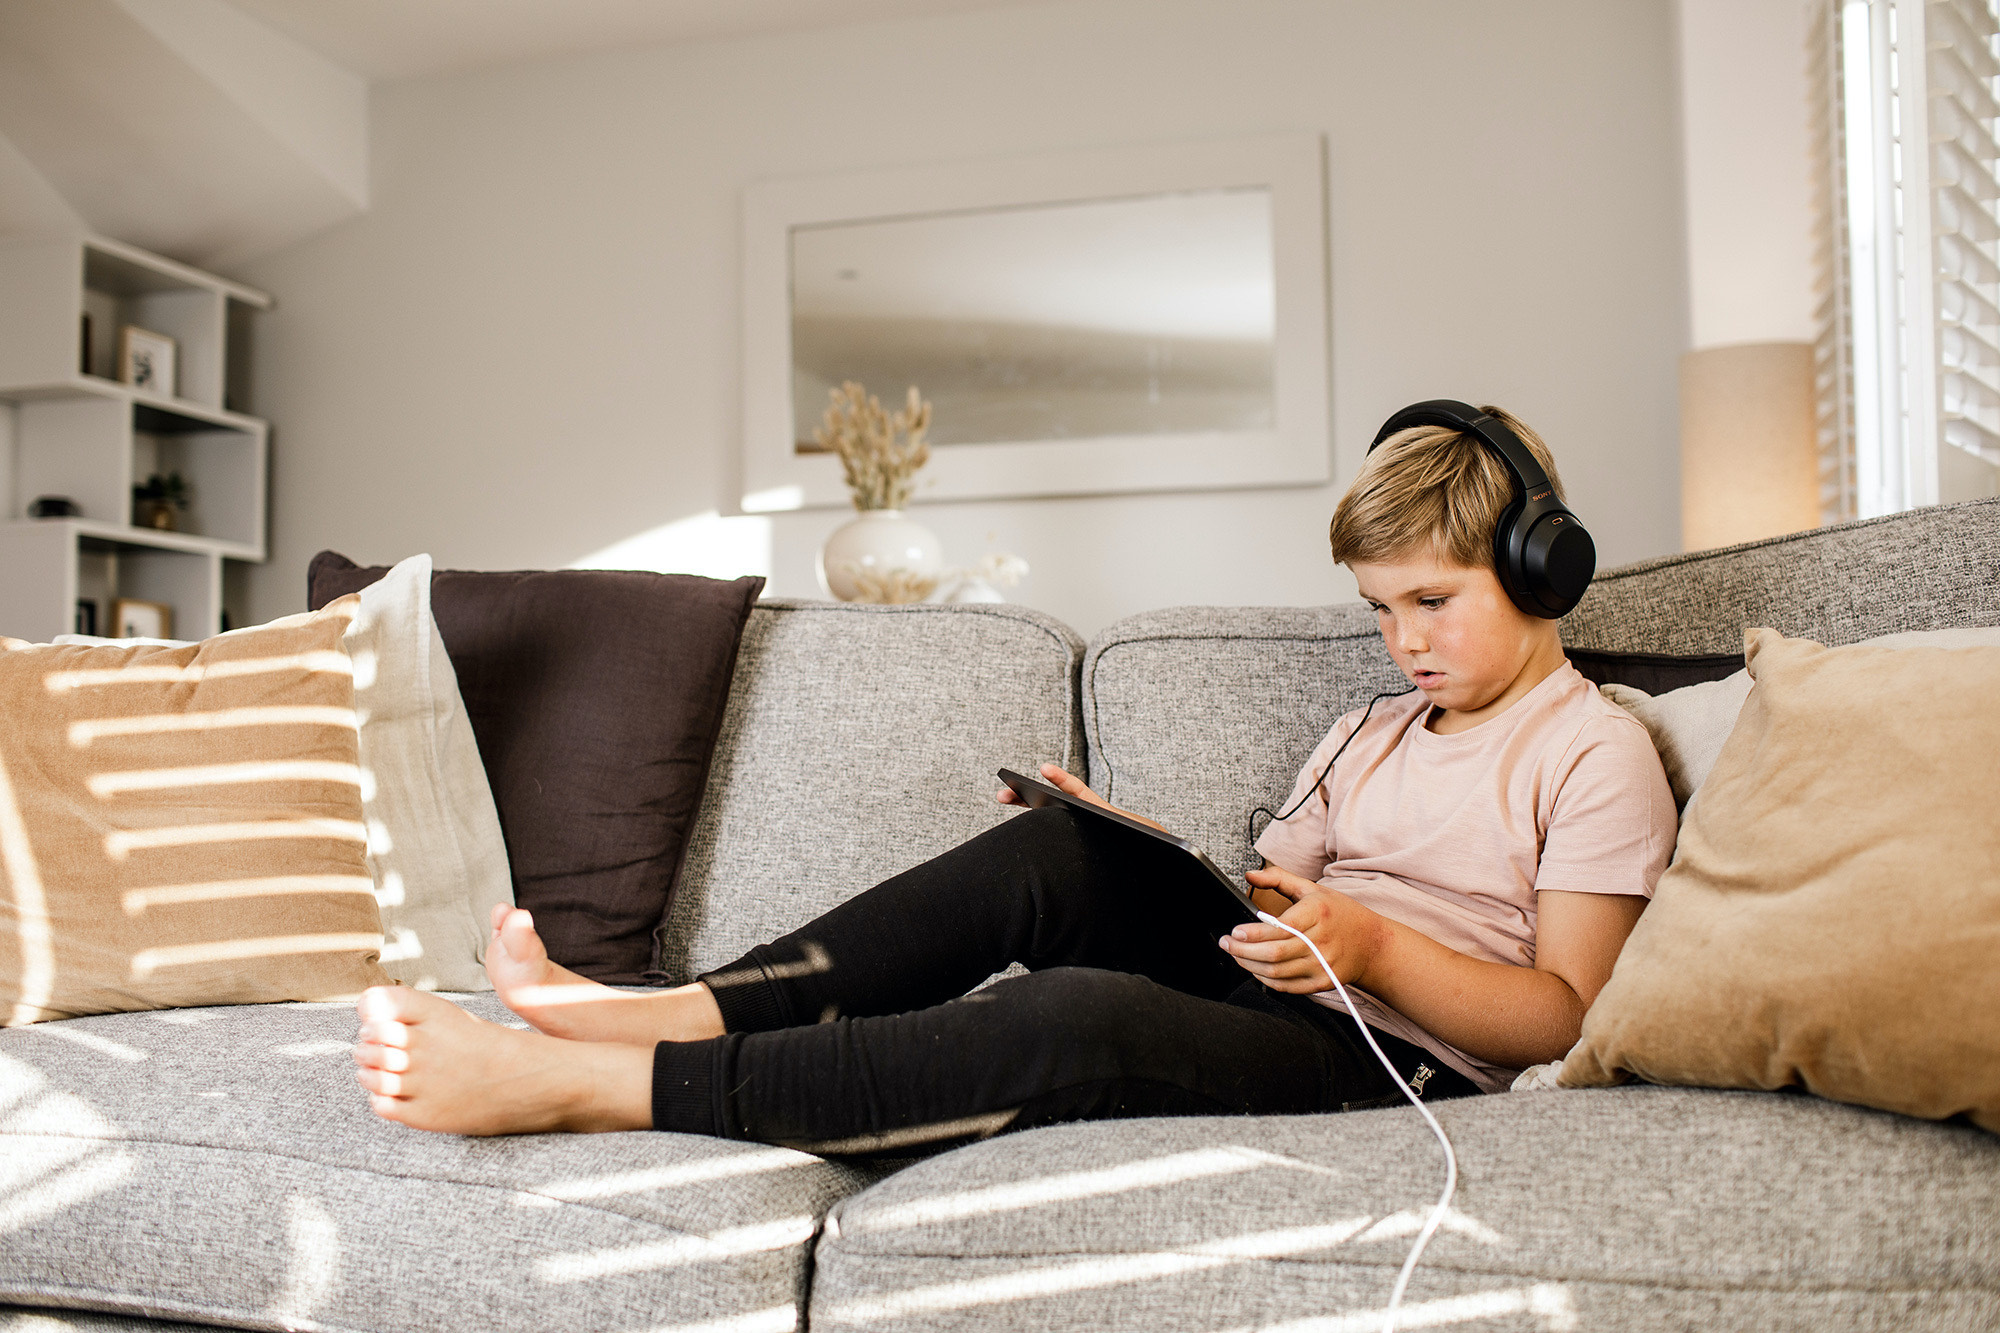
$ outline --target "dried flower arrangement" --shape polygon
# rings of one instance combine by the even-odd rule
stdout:
[[[856,510],[901,510],[908,502],[915,474],[929,459],[929,447],[924,438],[931,419],[931,406],[913,385],[909,388],[905,406],[892,417],[859,382],[848,381],[830,392],[831,401],[813,438],[821,447],[839,455]]]
[[[923,602],[935,591],[941,581],[937,575],[896,568],[879,572],[855,567],[850,573],[859,591],[855,601],[866,604],[906,604]]]

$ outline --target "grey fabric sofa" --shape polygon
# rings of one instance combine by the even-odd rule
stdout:
[[[1322,1330],[1371,1328],[1411,1237],[1437,1193],[1442,1163],[1424,1124],[1403,1107],[1332,1116],[1158,1120],[1055,1126],[923,1157],[920,1144],[881,1144],[853,1159],[657,1133],[463,1141],[376,1122],[350,1078],[351,1012],[339,1005],[281,1005],[99,1017],[0,1032],[0,1330],[185,1328],[691,1330],[877,1329]],[[1190,832],[1225,864],[1247,865],[1247,812],[1282,791],[1327,724],[1396,679],[1363,609],[1175,609],[1129,618],[1090,643],[1032,611],[764,603],[753,615],[667,950],[689,976],[995,821],[993,769],[1048,758],[1085,763],[1100,791]],[[1406,1307],[1409,1326],[1491,1329],[1986,1329],[2000,1327],[2000,1139],[1963,1125],[1921,1122],[1796,1095],[1634,1088],[1504,1094],[1441,1106],[1463,1172],[1455,1211],[1418,1270]],[[1707,654],[1738,649],[1746,623],[1841,643],[1902,629],[2000,623],[2000,500],[1941,509],[1608,571],[1564,627],[1573,647]]]

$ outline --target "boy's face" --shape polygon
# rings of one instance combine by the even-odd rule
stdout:
[[[1383,640],[1396,664],[1433,704],[1453,714],[1489,714],[1505,708],[1561,663],[1561,646],[1554,622],[1527,615],[1511,603],[1493,570],[1442,563],[1430,552],[1414,552],[1392,561],[1350,563],[1362,594],[1376,612]]]

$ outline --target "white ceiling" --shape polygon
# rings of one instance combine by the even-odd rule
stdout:
[[[999,7],[1024,0],[231,0],[238,8],[269,23],[329,59],[372,80],[391,80],[624,46],[658,44]]]

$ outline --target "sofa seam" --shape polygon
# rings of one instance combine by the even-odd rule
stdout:
[[[710,1239],[705,1233],[687,1230],[675,1224],[648,1220],[598,1205],[558,1198],[533,1189],[452,1178],[383,1171],[373,1167],[337,1164],[297,1154],[256,1147],[227,1147],[148,1137],[107,1139],[73,1134],[0,1132],[0,1142],[12,1137],[54,1139],[112,1147],[135,1144],[238,1155],[250,1155],[273,1160],[294,1161],[331,1170],[351,1172],[383,1179],[447,1185],[506,1194],[521,1194],[547,1200],[550,1206],[574,1209],[621,1219],[677,1235],[698,1239]],[[814,1158],[823,1165],[834,1165],[823,1158]],[[820,1218],[815,1218],[815,1231],[822,1224]]]
[[[1792,1293],[1803,1291],[1891,1293],[1901,1291],[1981,1291],[2000,1296],[2000,1281],[1941,1286],[1935,1283],[1838,1285],[1821,1282],[1806,1286],[1757,1283],[1709,1283],[1652,1278],[1562,1274],[1532,1271],[1510,1271],[1442,1262],[1427,1258],[1420,1267],[1423,1272],[1444,1272],[1481,1279],[1594,1283],[1599,1285],[1693,1291],[1762,1291]],[[1073,1259],[1117,1259],[1141,1252],[1079,1249],[969,1254],[962,1252],[880,1250],[846,1250],[845,1257],[855,1260],[1021,1261],[1026,1262]],[[1350,1268],[1393,1271],[1403,1263],[1401,1258],[1316,1260],[1287,1255],[1264,1255],[1246,1260],[1305,1269]],[[1196,1249],[1171,1247],[1150,1253],[1196,1257]],[[842,1239],[830,1240],[834,1258],[842,1257]]]

